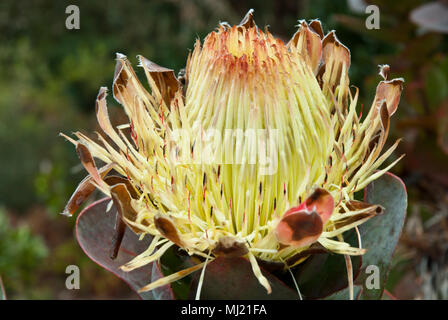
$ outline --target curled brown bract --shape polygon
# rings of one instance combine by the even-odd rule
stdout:
[[[173,99],[176,93],[180,89],[180,84],[175,75],[174,70],[170,69],[160,66],[153,62],[140,55],[138,57],[141,66],[144,70],[148,79],[150,76],[155,83],[167,106],[169,107],[172,99]]]
[[[119,183],[110,187],[110,191],[113,202],[116,207],[121,218],[123,218],[126,223],[126,219],[132,222],[136,220],[137,216],[137,212],[135,210],[132,206],[131,201],[131,197],[130,193],[127,188],[125,183]],[[136,233],[138,234],[144,231],[128,223],[129,227]]]
[[[238,25],[238,27],[250,28],[255,27],[256,27],[256,24],[254,20],[253,15],[254,10],[252,9],[250,9],[242,20]]]
[[[348,216],[348,217],[340,219],[334,222],[335,228],[341,228],[347,225],[354,224],[362,220],[365,222],[366,221],[373,217],[380,215],[384,213],[384,208],[379,205],[366,203],[361,201],[352,200],[347,203],[347,208],[351,211],[361,211],[357,214]]]
[[[375,116],[384,101],[386,102],[389,115],[392,116],[395,112],[397,110],[403,88],[404,79],[397,79],[381,81],[378,85],[376,91],[376,95],[373,104],[374,112],[373,116]]]
[[[91,175],[88,175],[81,181],[76,189],[70,198],[61,214],[65,215],[70,217],[77,211],[84,201],[89,197],[97,187],[91,183],[93,179]],[[115,164],[111,163],[99,169],[99,174],[101,178],[104,178],[112,169]]]
[[[305,21],[302,21],[299,29],[293,36],[287,46],[289,47],[293,46],[297,48],[303,57],[308,60],[308,63],[311,67],[314,74],[317,74],[318,69],[320,65],[322,56],[322,43],[320,35],[311,28],[308,25]]]
[[[162,235],[163,236],[171,241],[181,247],[184,247],[184,244],[180,237],[180,236],[174,223],[169,217],[159,214],[154,217],[154,224],[157,229]]]

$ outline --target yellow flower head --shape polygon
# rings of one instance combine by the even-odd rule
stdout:
[[[378,84],[376,96],[368,113],[363,119],[357,114],[358,90],[349,86],[350,51],[337,40],[334,31],[324,36],[320,21],[300,22],[298,30],[287,44],[255,25],[250,11],[241,24],[233,27],[223,24],[207,36],[202,44],[197,40],[182,77],[176,78],[172,70],[161,67],[142,57],[137,57],[149,83],[150,92],[141,84],[125,56],[118,54],[112,94],[123,107],[129,119],[129,123],[113,126],[109,120],[106,104],[106,88],[101,88],[96,103],[98,121],[103,133],[98,133],[99,144],[78,131],[76,140],[66,137],[76,145],[78,153],[89,175],[81,184],[66,207],[65,214],[72,214],[86,196],[96,187],[112,199],[123,221],[136,233],[153,236],[152,244],[146,251],[121,268],[131,270],[159,259],[170,246],[176,245],[189,254],[205,258],[205,262],[150,284],[142,290],[149,290],[177,279],[203,267],[207,262],[218,256],[246,256],[251,263],[255,276],[270,293],[270,286],[257,265],[264,261],[283,263],[288,269],[304,260],[311,245],[345,255],[362,255],[366,249],[351,246],[343,240],[342,233],[359,225],[381,212],[380,206],[354,201],[354,194],[387,171],[395,162],[383,169],[378,169],[398,145],[398,141],[381,155],[389,130],[389,118],[396,110],[402,89],[402,79],[388,80],[388,66],[381,66],[381,74],[385,79]],[[94,159],[102,160],[106,165],[97,170]],[[113,168],[120,175],[108,175]]]

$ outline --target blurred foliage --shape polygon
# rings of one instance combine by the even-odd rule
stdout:
[[[4,209],[0,207],[0,270],[6,291],[9,298],[14,298],[16,293],[25,291],[26,288],[35,284],[35,271],[42,261],[48,254],[48,250],[40,238],[32,235],[28,226],[20,226],[16,228],[12,228],[9,219],[6,214]]]
[[[269,25],[269,30],[286,42],[295,31],[298,20],[320,18],[326,32],[335,28],[339,39],[351,49],[350,82],[360,88],[360,101],[369,109],[378,81],[378,64],[390,64],[393,77],[404,77],[406,82],[400,107],[391,124],[391,137],[405,137],[399,151],[408,155],[393,171],[404,178],[409,190],[411,211],[424,222],[448,208],[443,196],[448,188],[447,152],[448,147],[448,43],[446,35],[425,32],[410,22],[408,17],[411,10],[428,1],[420,0],[395,1],[377,0],[365,1],[380,6],[381,30],[369,30],[365,28],[366,13],[351,11],[346,1],[311,0],[247,1],[230,0],[226,1],[203,0],[99,1],[78,0],[74,2],[42,0],[27,1],[1,0],[0,5],[0,143],[2,154],[0,158],[0,204],[9,214],[29,222],[30,230],[1,222],[0,251],[0,272],[7,287],[11,285],[10,279],[40,277],[50,283],[51,274],[63,274],[66,264],[84,261],[79,247],[67,245],[73,238],[71,232],[72,223],[57,215],[85,173],[79,165],[73,147],[58,136],[59,132],[69,133],[78,130],[88,133],[95,131],[94,102],[99,86],[111,86],[116,52],[126,54],[135,67],[138,53],[159,64],[180,71],[197,37],[201,39],[221,21],[237,24],[250,8],[255,8],[255,19],[260,28]],[[47,268],[34,273],[20,266],[24,263],[17,255],[6,255],[3,250],[20,238],[22,246],[38,257],[44,258],[43,245],[31,235],[31,231],[42,234],[51,253],[47,259]],[[71,3],[80,7],[81,30],[66,30],[65,25],[65,9]],[[42,285],[42,290],[31,293],[31,289],[19,288],[10,290],[27,291],[26,297],[57,297],[56,290],[63,290],[63,280],[59,275],[57,289]],[[102,274],[103,290],[88,285],[84,295],[108,295],[104,292],[117,284],[110,284],[106,274]],[[416,257],[427,257],[422,249],[410,258],[406,247],[395,264],[404,270],[402,261],[416,264]],[[90,262],[85,262],[83,277],[95,279],[100,271]],[[119,117],[120,110],[113,98],[109,97],[111,116]],[[55,239],[55,231],[45,230],[61,219],[55,227],[64,237]],[[399,272],[392,272],[394,285],[400,283]],[[436,230],[442,239],[448,233],[442,228]],[[36,214],[29,213],[37,207],[42,208]],[[421,234],[423,242],[429,230]]]

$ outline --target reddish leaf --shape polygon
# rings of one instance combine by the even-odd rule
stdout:
[[[95,202],[86,208],[79,214],[76,224],[76,237],[82,249],[90,259],[102,267],[111,272],[128,284],[131,289],[136,292],[142,287],[151,282],[152,277],[158,278],[161,273],[157,265],[150,264],[129,272],[122,271],[120,267],[148,248],[151,238],[147,235],[143,240],[139,241],[138,236],[128,228],[126,231],[117,258],[113,260],[109,258],[109,251],[112,244],[112,240],[114,232],[116,209],[113,205],[109,212],[105,212],[110,199],[109,197]],[[151,292],[137,293],[141,299],[154,299],[163,297],[165,299],[172,299],[173,295],[168,285]]]
[[[293,289],[287,286],[278,278],[265,270],[261,269],[263,274],[268,280],[272,289],[272,294],[267,294],[266,289],[262,286],[254,275],[250,262],[245,258],[240,257],[234,258],[219,257],[207,264],[202,287],[200,299],[215,300],[235,299],[236,300],[286,300],[299,299],[297,292]],[[197,273],[193,281],[189,299],[194,299],[200,274],[201,273]]]

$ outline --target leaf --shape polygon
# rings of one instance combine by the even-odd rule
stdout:
[[[272,274],[262,269],[262,273],[268,280],[272,289],[272,293],[268,295],[265,288],[259,282],[253,273],[250,262],[245,258],[239,257],[235,258],[219,257],[207,264],[201,291],[200,299],[213,300],[223,300],[227,299],[244,300],[290,300],[299,299],[298,295],[295,290],[287,286],[279,279]],[[196,274],[191,287],[189,299],[194,299],[200,274]]]
[[[168,276],[179,271],[192,267],[200,263],[201,261],[194,257],[191,257],[183,251],[177,246],[173,246],[168,249],[160,259],[160,269],[163,275],[164,276]],[[187,300],[190,289],[192,279],[192,275],[189,275],[176,281],[171,283],[170,285],[175,299],[182,300]]]
[[[170,285],[166,285],[161,287],[160,287],[151,291],[153,295],[155,300],[172,300],[174,299],[174,295],[173,290],[172,290]],[[151,278],[152,282],[164,277],[164,275],[162,272],[159,262],[154,262],[156,263],[152,263],[152,273]],[[141,294],[145,294],[146,292],[144,293],[139,293]]]
[[[305,299],[317,299],[327,297],[334,293],[344,289],[348,287],[346,266],[344,256],[340,254],[329,253],[327,254],[320,254],[312,256],[296,268],[295,275],[300,291]],[[353,269],[353,276],[355,280],[359,274],[362,262],[362,256],[353,256],[351,258]],[[350,233],[349,237],[344,236],[344,240],[352,246],[357,247],[357,243],[356,236]]]
[[[363,257],[363,265],[360,275],[356,281],[357,284],[363,286],[363,288],[360,299],[380,299],[383,293],[389,272],[391,260],[400,236],[403,227],[406,214],[407,204],[407,197],[406,188],[401,179],[390,173],[386,173],[385,175],[369,184],[365,191],[365,201],[370,203],[379,204],[385,208],[384,214],[380,216],[374,217],[359,227],[363,246],[369,250],[366,253]],[[368,289],[364,286],[369,275],[364,270],[370,265],[374,265],[378,267],[380,272],[380,288],[376,289]]]
[[[105,212],[110,199],[109,197],[95,202],[86,208],[79,214],[76,224],[76,238],[82,249],[90,259],[102,267],[111,272],[128,284],[131,289],[136,292],[141,299],[151,300],[162,297],[167,298],[172,298],[169,286],[162,287],[152,292],[137,293],[137,290],[151,282],[152,277],[158,277],[157,270],[160,267],[150,264],[129,272],[122,271],[120,267],[148,248],[151,238],[147,236],[140,241],[137,235],[129,229],[127,229],[123,238],[120,250],[116,259],[112,260],[109,256],[109,250],[112,244],[112,240],[114,232],[116,209],[114,205],[109,212]]]
[[[339,291],[325,298],[325,300],[347,300],[349,296],[349,288],[345,288],[345,289]],[[360,286],[355,285],[354,288],[354,298],[357,299],[358,299],[359,295],[360,294],[362,289],[361,288]]]

